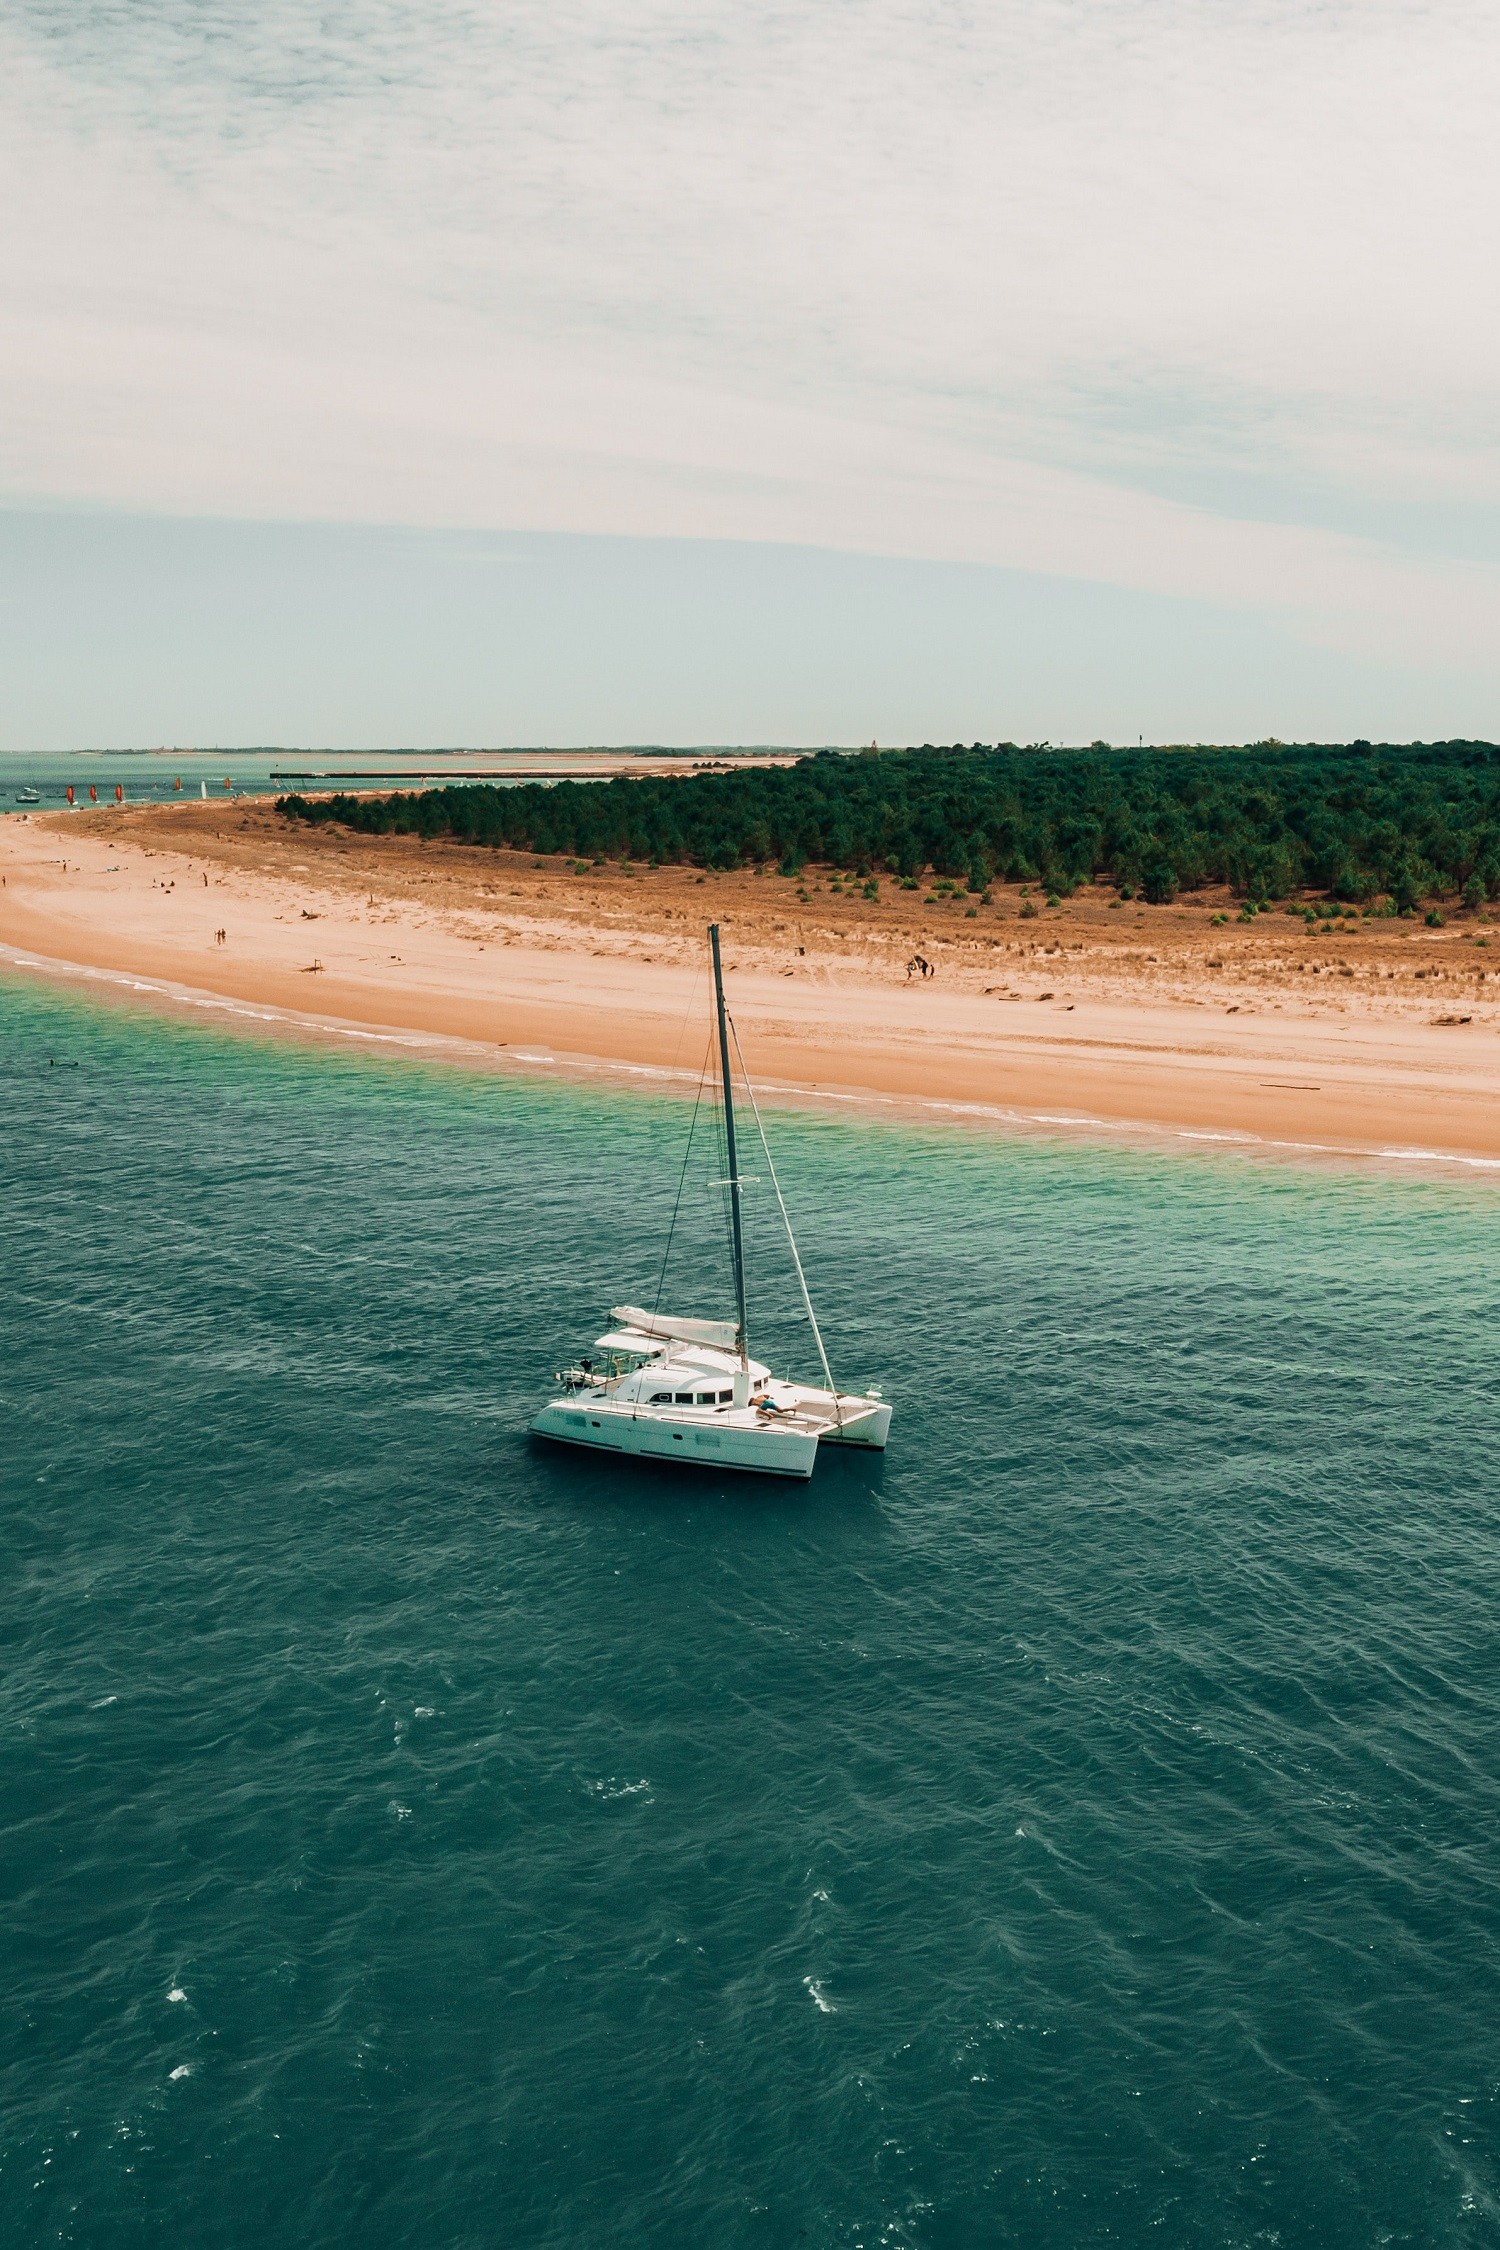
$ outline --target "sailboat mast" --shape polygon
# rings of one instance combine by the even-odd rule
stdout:
[[[709,932],[711,945],[722,1074],[724,1117],[728,1166],[737,1311],[737,1334],[742,1367],[749,1368],[747,1334],[740,1178],[738,1166],[731,1075],[729,1039],[722,977],[719,925],[710,925]]]

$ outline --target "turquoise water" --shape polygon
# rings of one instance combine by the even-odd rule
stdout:
[[[5,1775],[0,2035],[0,2240],[89,2245],[1476,2244],[1500,2241],[1500,1477],[1500,1201],[1481,1183],[1152,1156],[787,1116],[776,1148],[839,1370],[898,1398],[886,1461],[831,1460],[797,1490],[601,1465],[528,1442],[524,1415],[613,1299],[651,1289],[686,1116],[680,1104],[272,1046],[89,1006],[0,982]],[[706,1255],[717,1218],[695,1173],[685,1206]]]
[[[104,808],[114,804],[117,784],[129,804],[200,800],[204,789],[210,801],[222,802],[229,796],[276,794],[316,777],[336,784],[342,776],[356,793],[418,785],[415,776],[434,783],[471,781],[481,769],[487,779],[500,779],[507,767],[535,768],[554,756],[565,766],[569,755],[541,750],[500,752],[332,751],[264,748],[256,749],[145,751],[0,752],[0,817],[19,812],[18,793],[35,788],[39,797],[38,812],[65,808],[70,785],[79,806],[86,808],[91,784]]]
[[[275,769],[291,764],[305,769],[309,757],[270,750],[175,751],[164,754],[147,751],[83,751],[0,753],[0,816],[18,811],[18,792],[35,788],[40,798],[39,812],[64,808],[69,785],[79,806],[87,806],[89,786],[95,787],[100,805],[112,806],[118,784],[129,803],[198,800],[205,787],[211,801],[223,802],[227,795],[271,795],[289,785],[275,779]],[[374,762],[346,756],[344,765]]]

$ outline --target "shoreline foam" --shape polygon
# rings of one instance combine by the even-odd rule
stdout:
[[[291,1037],[316,1045],[344,1044],[504,1075],[650,1084],[650,1091],[684,1098],[697,1090],[700,1073],[667,1065],[634,1063],[577,1052],[519,1050],[411,1029],[382,1029],[267,1004],[257,1006],[183,985],[20,952],[0,941],[0,971],[28,971],[100,990],[111,999],[135,999],[184,1020],[218,1015],[228,1019],[228,1028]],[[1245,1130],[1217,1132],[1159,1122],[1113,1119],[1084,1112],[1054,1112],[931,1097],[889,1095],[870,1088],[830,1089],[790,1081],[758,1080],[756,1090],[762,1106],[826,1111],[839,1108],[890,1121],[983,1128],[1029,1138],[1040,1132],[1076,1138],[1115,1135],[1142,1148],[1166,1149],[1184,1141],[1206,1151],[1366,1165],[1418,1164],[1500,1174],[1500,1158],[1434,1149],[1276,1139]]]

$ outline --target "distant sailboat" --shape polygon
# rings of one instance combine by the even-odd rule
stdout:
[[[878,1392],[840,1394],[833,1381],[754,1096],[745,1084],[827,1386],[820,1388],[777,1380],[767,1366],[749,1357],[740,1175],[730,1057],[731,1026],[724,1001],[719,929],[709,928],[721,1075],[736,1319],[664,1316],[625,1304],[612,1309],[613,1327],[594,1344],[602,1366],[587,1358],[557,1377],[562,1394],[539,1410],[529,1426],[534,1433],[557,1441],[652,1460],[802,1479],[811,1477],[820,1443],[884,1450],[893,1411]]]

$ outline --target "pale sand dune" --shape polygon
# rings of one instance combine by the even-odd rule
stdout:
[[[1465,915],[1443,930],[1385,919],[1334,936],[1278,914],[1212,927],[1211,911],[1236,911],[1225,897],[1174,908],[1114,907],[1105,891],[1026,918],[1013,888],[968,915],[969,899],[932,904],[883,880],[879,902],[830,894],[827,879],[608,870],[577,877],[561,862],[294,828],[263,803],[0,819],[0,941],[15,951],[302,1016],[568,1058],[697,1071],[705,1038],[705,923],[723,923],[734,1013],[758,1078],[823,1094],[990,1107],[1002,1112],[1363,1151],[1413,1149],[1500,1160],[1500,925]],[[920,951],[936,973],[908,977],[907,962]]]

